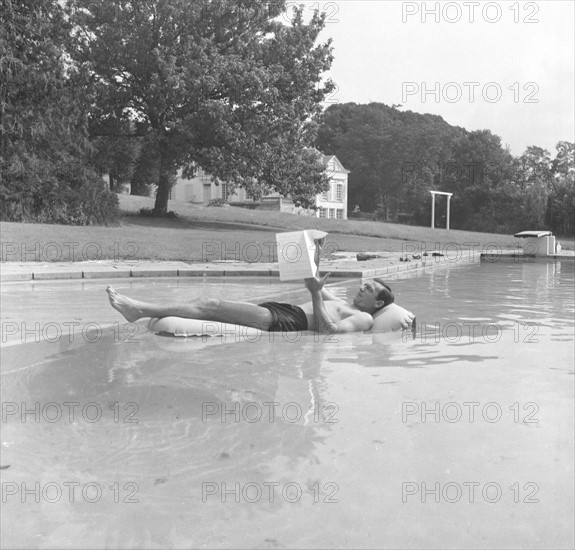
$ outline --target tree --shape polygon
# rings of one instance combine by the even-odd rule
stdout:
[[[451,158],[455,171],[446,173],[443,190],[454,193],[453,224],[458,227],[475,230],[503,229],[504,222],[509,219],[509,197],[502,190],[510,184],[513,171],[513,157],[508,149],[502,147],[500,137],[487,130],[479,130],[465,133],[452,148]]]
[[[557,143],[556,148],[557,152],[556,157],[551,164],[551,170],[552,174],[555,179],[562,178],[567,178],[575,181],[575,144],[570,142],[561,141]]]
[[[515,178],[516,183],[520,188],[523,191],[535,186],[546,190],[551,185],[552,175],[552,163],[549,151],[537,146],[529,146],[523,154],[516,159]]]
[[[137,159],[131,179],[131,194],[145,196],[149,196],[150,190],[152,186],[156,185],[159,177],[159,158],[157,152],[157,147],[151,134],[143,138],[139,155]]]
[[[321,74],[330,67],[332,59],[330,43],[314,46],[325,18],[316,12],[309,23],[303,22],[303,6],[296,11],[290,26],[285,25],[277,18],[285,9],[285,0],[263,5],[257,0],[79,0],[69,0],[68,4],[75,29],[71,46],[73,62],[90,73],[97,94],[96,109],[99,116],[114,116],[137,124],[139,135],[149,135],[157,153],[158,186],[154,211],[156,215],[165,215],[172,177],[181,166],[189,177],[198,165],[216,178],[245,188],[252,192],[266,188],[292,195],[297,205],[310,206],[316,193],[326,188],[327,177],[317,177],[319,160],[301,151],[314,140],[322,100],[333,88],[332,82],[321,83]]]
[[[551,162],[552,180],[552,189],[548,197],[546,213],[546,221],[551,230],[558,234],[572,237],[575,236],[575,160],[574,156],[575,148],[575,144],[569,142],[561,141],[556,146],[557,153],[555,159]]]
[[[520,212],[519,217],[525,222],[537,227],[542,227],[545,222],[545,215],[548,198],[553,180],[552,171],[552,163],[549,151],[537,146],[529,146],[523,154],[515,159],[513,181],[521,196]]]
[[[458,137],[462,130],[450,126],[440,117],[409,112],[403,113],[396,108],[377,103],[362,105],[350,103],[333,105],[326,110],[318,136],[318,145],[324,152],[336,155],[351,172],[349,178],[349,196],[351,204],[359,204],[362,210],[369,212],[387,210],[397,213],[398,210],[407,210],[419,216],[428,216],[429,189],[440,185],[441,161],[449,158],[451,145]]]
[[[118,214],[116,197],[106,191],[104,184],[91,170],[86,168],[89,149],[83,95],[77,92],[83,87],[76,87],[76,76],[66,63],[65,42],[69,28],[64,12],[59,3],[51,0],[2,0],[2,16],[0,24],[0,217],[14,221],[38,221],[62,223],[98,223],[116,218]]]
[[[108,174],[110,190],[116,191],[119,184],[123,182],[128,182],[132,179],[143,144],[144,138],[135,138],[131,136],[134,132],[131,124],[113,118],[93,121],[91,131],[96,136],[93,140],[93,151],[91,157],[91,161],[100,175]]]

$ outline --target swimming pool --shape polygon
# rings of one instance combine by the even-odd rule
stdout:
[[[106,282],[23,284],[3,286],[2,409],[2,543],[4,547],[67,548],[278,548],[357,547],[368,548],[569,548],[573,546],[573,469],[574,263],[483,263],[479,265],[459,265],[408,278],[390,279],[398,303],[416,312],[419,325],[414,337],[410,334],[296,335],[237,342],[178,340],[126,329],[105,299]],[[153,300],[190,299],[202,293],[255,301],[273,296],[301,303],[307,295],[299,286],[270,280],[210,279],[114,281],[118,290],[136,298]],[[340,295],[352,296],[357,281],[335,286]]]

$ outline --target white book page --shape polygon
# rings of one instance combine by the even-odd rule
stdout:
[[[316,248],[314,240],[324,238],[328,233],[316,230],[304,230],[306,231],[289,232],[276,234],[276,238],[278,245],[278,263],[281,281],[298,280],[315,277],[317,267],[315,263],[315,252]]]

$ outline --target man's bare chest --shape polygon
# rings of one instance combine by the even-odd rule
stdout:
[[[334,320],[340,320],[344,319],[357,312],[357,310],[343,302],[335,301],[324,301],[325,308],[330,316]],[[306,315],[310,315],[313,314],[313,303],[309,302],[300,306]]]

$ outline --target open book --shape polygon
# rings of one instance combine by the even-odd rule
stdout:
[[[311,278],[315,276],[319,265],[319,254],[320,250],[316,242],[326,237],[328,233],[318,230],[306,230],[302,231],[290,232],[276,234],[276,239],[278,246],[278,261],[281,281],[300,280],[307,278]]]

